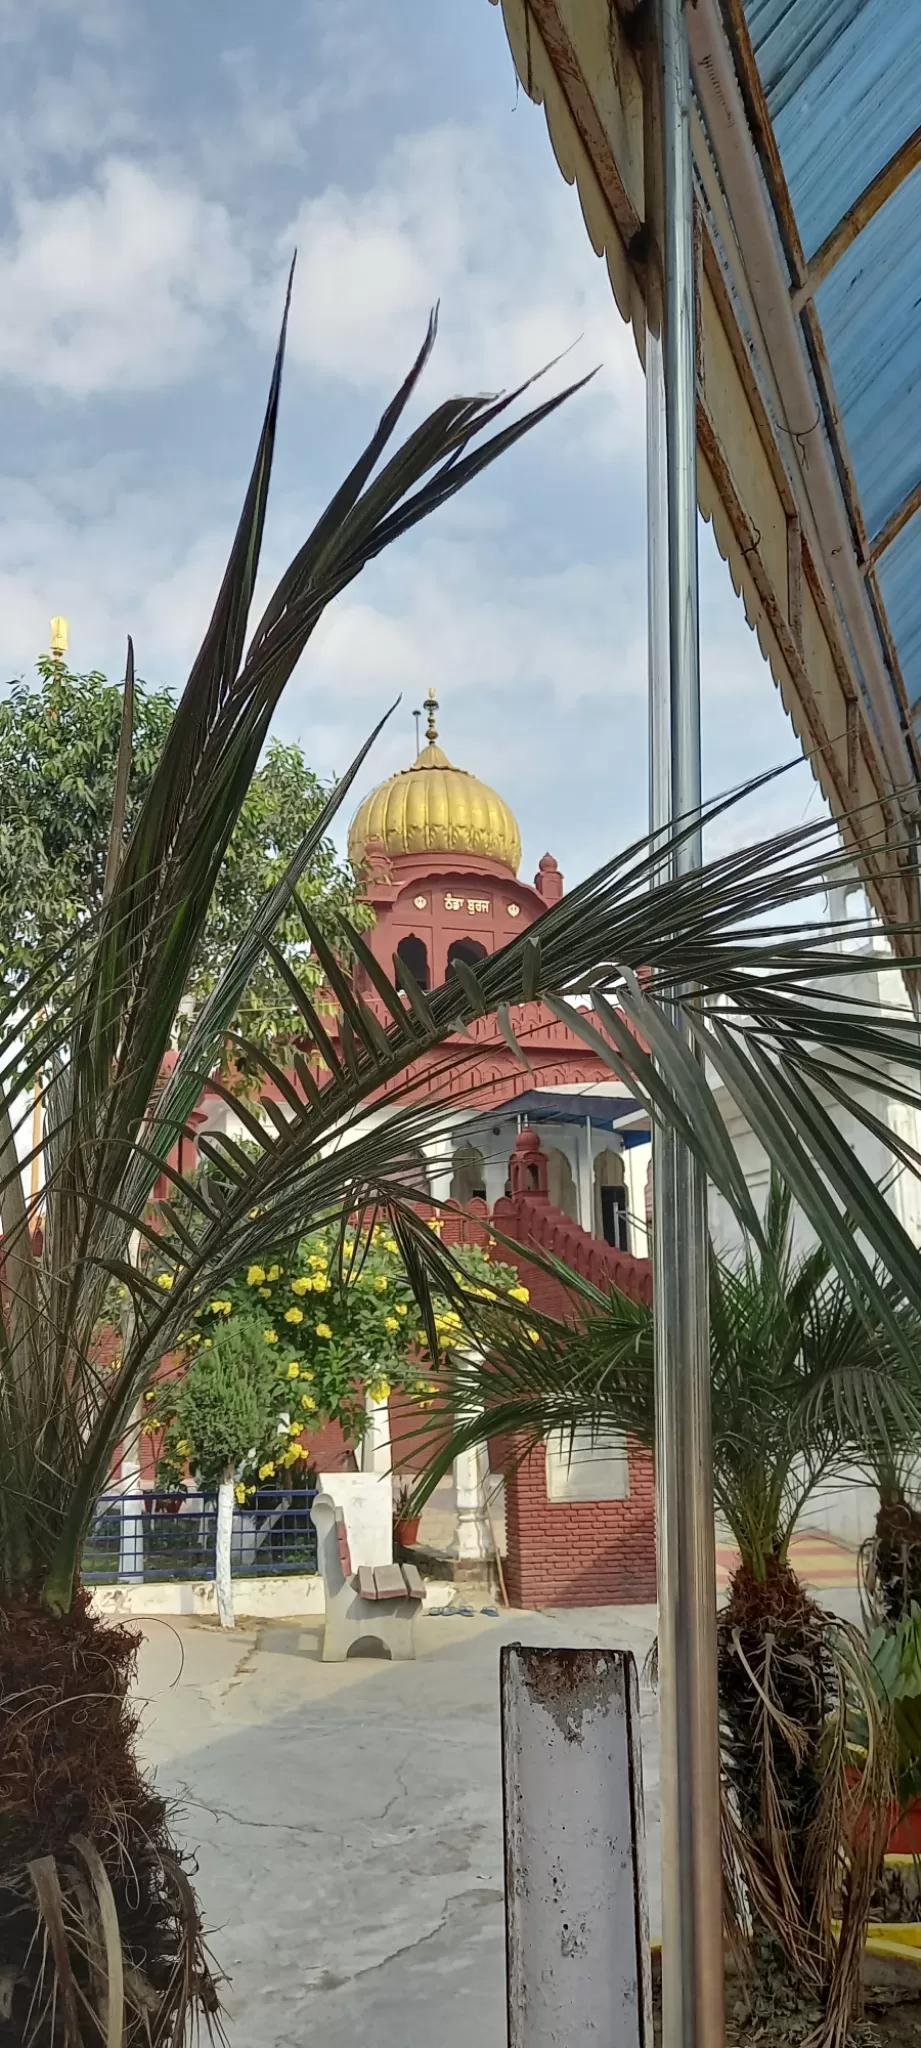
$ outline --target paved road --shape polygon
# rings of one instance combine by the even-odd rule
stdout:
[[[144,1708],[144,1750],[163,1790],[181,1802],[176,1831],[199,1856],[198,1887],[216,1955],[226,1973],[230,2048],[384,2048],[397,2041],[405,2048],[505,2048],[498,1653],[502,1641],[630,1647],[641,1663],[652,1640],[655,1610],[631,1608],[419,1621],[417,1663],[397,1665],[362,1659],[340,1667],[319,1664],[319,1629],[295,1622],[240,1628],[229,1640],[209,1625],[150,1623],[138,1677]],[[658,1757],[654,1699],[642,1690],[651,1916],[658,1930]]]

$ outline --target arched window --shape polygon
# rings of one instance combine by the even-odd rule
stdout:
[[[405,964],[421,989],[427,990],[430,984],[428,951],[424,941],[415,934],[408,934],[400,940],[396,950],[399,957]]]
[[[449,975],[457,959],[472,967],[487,956],[487,949],[482,943],[470,938],[464,938],[453,941],[450,945],[447,958]]]
[[[469,1143],[458,1148],[453,1157],[453,1171],[450,1194],[452,1199],[464,1205],[474,1198],[485,1199],[485,1169],[482,1151]]]
[[[577,1192],[569,1160],[557,1147],[544,1146],[548,1165],[548,1194],[551,1205],[560,1210],[571,1220],[578,1221],[578,1207]]]

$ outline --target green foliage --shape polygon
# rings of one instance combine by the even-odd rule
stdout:
[[[97,671],[79,675],[47,656],[38,662],[39,685],[15,682],[0,702],[0,900],[4,905],[0,989],[13,993],[43,956],[72,940],[75,929],[101,911],[122,716],[122,690]],[[217,878],[212,902],[186,986],[182,1014],[183,1030],[212,989],[267,891],[279,881],[303,837],[318,818],[330,794],[297,745],[271,740],[250,784]],[[132,751],[125,816],[125,842],[137,821],[176,709],[171,693],[135,683]],[[327,936],[341,945],[340,917],[346,914],[361,931],[372,921],[368,907],[357,900],[355,878],[324,836],[301,883],[301,894]],[[256,1043],[285,1044],[300,1021],[276,966],[264,957],[255,970],[236,1020]],[[288,907],[276,926],[275,941],[309,986],[320,981],[297,909]]]
[[[235,1469],[254,1462],[273,1431],[273,1373],[259,1321],[238,1317],[216,1332],[207,1349],[199,1350],[180,1384],[172,1432],[177,1456],[188,1456],[196,1480],[206,1490],[216,1489],[229,1466]]]
[[[307,1235],[290,1256],[265,1254],[236,1275],[198,1313],[186,1340],[186,1372],[172,1369],[147,1389],[145,1430],[160,1444],[157,1466],[158,1486],[167,1491],[182,1481],[186,1459],[198,1477],[200,1442],[185,1399],[201,1368],[238,1328],[251,1346],[254,1331],[265,1371],[265,1427],[253,1433],[248,1454],[234,1458],[242,1500],[262,1482],[286,1473],[292,1483],[302,1483],[311,1459],[311,1436],[329,1422],[338,1422],[348,1443],[357,1445],[367,1430],[366,1397],[384,1401],[394,1389],[402,1391],[424,1411],[432,1407],[437,1390],[427,1339],[397,1240],[387,1224],[362,1232],[330,1228]],[[470,1307],[485,1297],[522,1296],[515,1269],[471,1246],[458,1251],[458,1284]],[[433,1297],[434,1330],[441,1345],[450,1348],[462,1329],[462,1316],[443,1294]],[[158,1284],[172,1283],[171,1274],[159,1273]]]

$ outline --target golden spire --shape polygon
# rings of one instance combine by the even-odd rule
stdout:
[[[433,687],[430,687],[425,701],[427,714],[427,722],[426,733],[428,744],[434,744],[438,737],[435,715],[439,707]]]
[[[67,654],[69,639],[69,624],[66,618],[58,616],[51,619],[50,624],[50,646],[52,658],[60,661]]]

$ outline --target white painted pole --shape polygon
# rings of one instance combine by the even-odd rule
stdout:
[[[653,2048],[638,1688],[633,1656],[623,1651],[537,1649],[515,1644],[500,1652],[506,1888],[508,2048],[569,2048],[592,2041],[607,2048]]]
[[[222,1628],[233,1629],[235,1624],[233,1596],[232,1565],[232,1527],[235,1497],[234,1488],[234,1467],[225,1468],[218,1490],[215,1554],[215,1585],[219,1620]]]
[[[723,1972],[715,1626],[715,1572],[710,1415],[706,1191],[704,1176],[684,1145],[665,1127],[655,1127],[653,1178],[653,1254],[655,1275],[663,1973],[663,2048],[718,2048],[723,2038]],[[647,219],[651,232],[647,336],[648,516],[651,826],[656,829],[693,814],[700,806],[700,701],[698,615],[694,221],[686,0],[655,0],[647,52],[646,107]],[[679,876],[701,865],[702,849],[699,829],[668,857],[667,871]]]
[[[361,1471],[386,1474],[392,1470],[392,1449],[390,1425],[389,1396],[383,1399],[372,1399],[370,1393],[366,1393],[365,1407],[368,1420],[368,1425],[360,1446]]]

